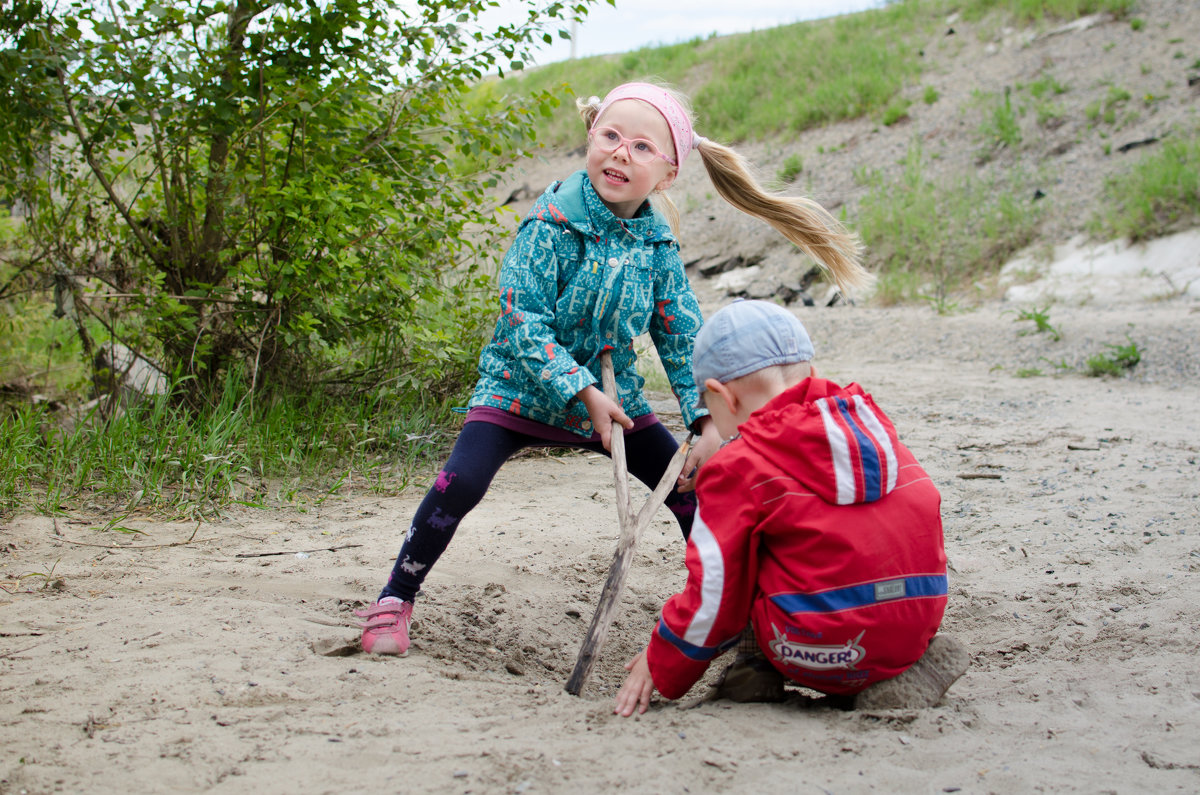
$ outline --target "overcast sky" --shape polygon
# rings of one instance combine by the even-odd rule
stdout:
[[[601,0],[593,6],[586,20],[578,26],[575,50],[578,57],[623,52],[651,45],[672,44],[716,33],[720,35],[764,29],[794,22],[832,16],[881,7],[884,0],[617,0],[615,8]],[[571,54],[571,44],[566,41],[557,41],[554,45],[543,49],[537,56],[537,62],[543,64],[568,58]]]

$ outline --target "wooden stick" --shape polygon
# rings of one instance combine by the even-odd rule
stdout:
[[[175,542],[144,545],[101,544],[78,541],[65,537],[58,536],[55,540],[59,540],[73,545],[108,549],[127,550],[140,550],[166,548],[219,541],[222,537],[215,537]]]
[[[629,492],[629,482],[624,445],[623,427],[614,421],[611,426],[610,450],[614,468],[614,476],[619,522],[623,532],[628,523],[632,509]],[[611,359],[611,352],[607,351],[600,356],[602,386],[604,392],[610,399],[619,404],[615,381],[615,374]]]
[[[234,557],[239,558],[255,558],[273,556],[280,556],[296,554],[309,554],[324,551],[334,552],[349,548],[361,547],[361,544],[346,544],[338,546],[309,549],[281,551],[250,553],[239,553]]]
[[[580,650],[575,667],[566,685],[566,691],[573,695],[579,695],[600,653],[613,620],[633,556],[638,538],[673,485],[683,466],[690,444],[685,442],[676,453],[655,490],[639,514],[639,520],[631,527],[623,527],[612,564],[601,592],[597,607]],[[646,510],[653,507],[654,511]]]
[[[690,433],[687,438],[671,459],[660,481],[639,512],[634,523],[633,543],[640,539],[641,533],[646,529],[655,514],[665,501],[681,471],[693,441],[694,434]]]
[[[620,532],[617,548],[586,636],[579,653],[575,667],[565,687],[566,691],[573,695],[579,695],[601,650],[614,617],[638,540],[643,530],[647,527],[673,487],[685,463],[692,439],[691,434],[670,461],[658,484],[639,512],[634,522],[630,523],[627,514],[632,512],[632,507],[628,502],[628,482],[625,474],[626,514],[619,514]],[[619,493],[621,486],[621,473],[625,472],[624,461],[618,469],[615,465]],[[613,458],[617,460],[616,447],[614,443]],[[611,373],[611,361],[607,364]],[[622,504],[618,493],[618,504]]]

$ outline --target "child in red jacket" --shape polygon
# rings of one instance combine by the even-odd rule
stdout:
[[[645,710],[655,689],[668,698],[681,698],[703,674],[713,658],[736,645],[744,651],[727,672],[718,693],[739,700],[781,700],[785,680],[828,694],[857,697],[858,707],[931,706],[966,668],[967,653],[952,639],[936,635],[947,603],[947,579],[938,490],[897,435],[891,421],[856,383],[843,388],[815,375],[812,343],[800,322],[787,310],[764,301],[738,301],[716,313],[697,333],[693,357],[695,384],[721,435],[730,441],[701,468],[697,482],[698,510],[686,551],[688,578],[684,591],[667,600],[648,647],[625,666],[630,671],[613,711],[626,716]]]

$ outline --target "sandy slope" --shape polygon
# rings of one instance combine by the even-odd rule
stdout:
[[[317,655],[310,644],[338,646],[356,633],[335,625],[378,588],[419,495],[332,501],[308,513],[236,511],[213,525],[133,523],[145,536],[99,532],[101,519],[19,517],[0,528],[0,792],[94,791],[515,792],[605,791],[660,792],[1196,791],[1200,786],[1200,631],[1200,415],[1195,404],[1200,313],[1195,302],[1181,299],[1062,315],[1063,341],[1024,335],[1001,304],[943,319],[924,309],[836,309],[806,313],[826,374],[873,390],[942,491],[953,588],[945,627],[973,650],[972,668],[936,709],[868,714],[836,711],[797,693],[783,705],[660,704],[635,721],[609,714],[622,663],[645,641],[661,601],[681,583],[683,545],[665,511],[640,546],[621,611],[592,681],[579,699],[562,692],[613,551],[616,523],[608,459],[527,457],[510,463],[434,572],[418,610],[414,650],[404,660]],[[1131,379],[1101,380],[1074,374],[1018,378],[1009,357],[1069,359],[1110,339],[1120,342],[1131,324],[1145,357]]]

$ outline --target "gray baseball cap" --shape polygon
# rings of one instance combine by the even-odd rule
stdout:
[[[704,406],[705,380],[711,378],[724,383],[770,366],[811,361],[814,356],[814,347],[808,334],[801,322],[787,310],[768,301],[739,299],[723,308],[704,322],[695,339],[693,354],[693,376],[700,393],[699,408]]]

